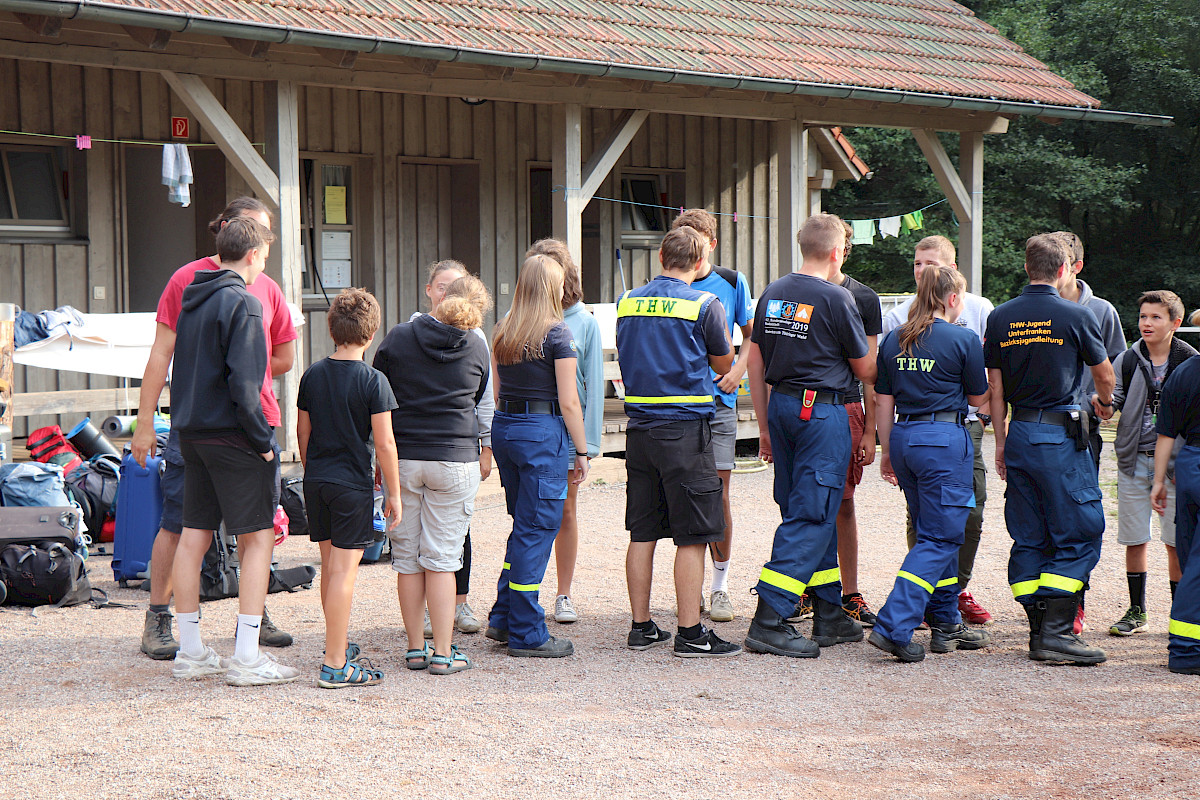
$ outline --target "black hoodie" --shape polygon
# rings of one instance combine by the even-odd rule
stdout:
[[[241,276],[230,270],[200,270],[182,294],[182,309],[177,322],[171,389],[172,424],[183,438],[192,440],[241,433],[258,454],[271,451],[270,428],[262,411],[260,395],[268,362],[261,302],[249,293]]]
[[[468,462],[479,459],[479,431],[475,416],[476,405],[486,389],[490,372],[490,358],[485,342],[473,333],[442,323],[430,315],[422,315],[409,322],[398,324],[389,332],[377,350],[373,363],[389,380],[399,405],[391,414],[399,459]]]

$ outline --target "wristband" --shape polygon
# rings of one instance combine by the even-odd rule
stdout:
[[[1113,404],[1111,401],[1107,403],[1104,402],[1097,397],[1096,402],[1100,405],[1106,408],[1112,408]]]

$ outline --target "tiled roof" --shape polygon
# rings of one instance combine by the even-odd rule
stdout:
[[[960,5],[946,0],[523,0],[93,0],[87,5],[175,12],[186,15],[439,46],[682,71],[1068,106],[1098,107],[1100,102],[1082,93]]]

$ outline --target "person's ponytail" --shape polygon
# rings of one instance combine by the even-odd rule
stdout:
[[[962,294],[965,290],[965,279],[956,268],[949,266],[927,266],[922,270],[918,283],[916,296],[910,308],[908,319],[898,330],[898,339],[901,351],[906,355],[911,355],[911,348],[932,324],[936,313],[947,311],[945,300],[952,293]]]

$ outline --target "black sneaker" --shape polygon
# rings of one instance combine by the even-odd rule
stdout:
[[[628,649],[643,651],[659,645],[665,644],[671,640],[672,634],[663,630],[651,621],[653,627],[651,631],[646,631],[633,627],[628,635],[627,644]]]
[[[508,630],[489,625],[486,630],[485,635],[486,638],[499,643],[507,645],[509,636]]]
[[[877,617],[866,602],[861,593],[853,593],[842,597],[842,605],[847,615],[858,622],[865,628],[874,627]]]
[[[546,642],[535,648],[517,648],[509,647],[508,654],[513,657],[552,658],[560,658],[572,655],[574,651],[571,641],[563,638],[551,635]]]
[[[877,648],[896,657],[900,661],[908,663],[921,662],[925,657],[925,648],[917,642],[911,642],[907,645],[902,646],[885,637],[878,631],[873,631],[868,638],[868,643]]]
[[[700,636],[694,639],[687,639],[681,635],[676,635],[674,643],[674,655],[678,657],[695,658],[736,656],[742,652],[742,647],[722,639],[711,629],[702,626],[702,632]]]

